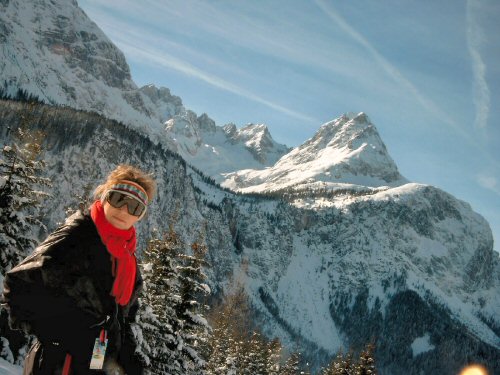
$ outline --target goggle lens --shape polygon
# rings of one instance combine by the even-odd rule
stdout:
[[[108,194],[106,199],[111,206],[115,208],[120,208],[127,204],[127,210],[130,215],[137,216],[141,216],[147,207],[141,202],[129,196],[115,191],[108,192]]]

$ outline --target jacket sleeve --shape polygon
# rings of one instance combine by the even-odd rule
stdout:
[[[89,300],[95,299],[95,288],[84,275],[86,261],[85,257],[79,256],[81,239],[76,228],[63,226],[51,235],[28,257],[4,276],[4,302],[9,312],[10,325],[14,329],[22,329],[37,336],[41,341],[71,341],[71,336],[90,334],[82,331],[100,318],[90,307]]]

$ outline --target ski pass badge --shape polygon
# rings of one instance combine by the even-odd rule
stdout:
[[[90,369],[101,370],[103,367],[106,349],[108,344],[107,333],[105,330],[102,330],[100,336],[96,338],[91,360],[90,365]]]

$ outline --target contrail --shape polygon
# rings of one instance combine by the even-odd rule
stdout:
[[[176,57],[155,47],[149,47],[151,43],[144,42],[144,36],[129,29],[124,32],[122,28],[118,28],[111,20],[105,23],[112,29],[111,34],[115,43],[117,43],[122,50],[127,52],[129,56],[133,56],[139,60],[146,61],[161,66],[175,70],[185,75],[193,77],[202,81],[212,86],[248,99],[254,102],[261,104],[286,115],[306,122],[319,123],[320,121],[312,117],[268,100],[220,77],[206,72],[189,63],[188,61]],[[148,42],[152,39],[148,37]]]
[[[326,15],[332,19],[335,23],[347,33],[357,42],[370,52],[377,62],[396,82],[411,92],[424,108],[438,116],[454,128],[466,136],[462,129],[458,126],[454,120],[431,101],[423,96],[413,84],[401,74],[401,72],[379,53],[362,35],[351,27],[335,10],[331,5],[326,5],[323,0],[315,0],[318,7],[324,11]]]
[[[486,128],[488,120],[490,108],[490,91],[486,79],[486,66],[480,53],[480,48],[484,39],[484,36],[479,23],[476,17],[477,5],[477,1],[468,0],[466,11],[467,33],[467,44],[472,63],[472,68],[474,80],[473,83],[473,98],[476,112],[475,119],[475,126],[479,128]]]

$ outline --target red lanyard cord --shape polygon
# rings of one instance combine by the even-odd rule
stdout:
[[[104,344],[106,339],[107,339],[107,331],[103,328],[100,333],[100,343],[103,344]]]
[[[68,353],[67,352],[65,359],[62,372],[62,375],[68,375],[70,374],[70,370],[71,366],[72,356]]]

